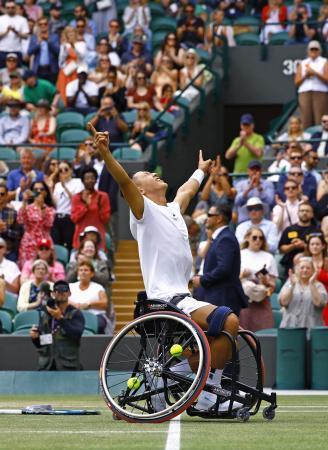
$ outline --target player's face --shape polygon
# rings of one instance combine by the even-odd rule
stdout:
[[[133,180],[139,188],[141,193],[147,195],[147,193],[151,193],[159,191],[166,191],[168,185],[159,177],[157,173],[151,173],[146,171],[144,172],[138,172],[133,176]]]

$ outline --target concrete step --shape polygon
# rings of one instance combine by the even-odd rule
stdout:
[[[122,289],[138,289],[140,290],[144,288],[144,284],[142,280],[143,279],[128,281],[124,280],[120,280],[118,277],[115,282],[115,286],[114,284],[115,290]]]

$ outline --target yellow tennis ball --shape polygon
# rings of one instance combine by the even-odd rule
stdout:
[[[139,388],[141,383],[137,377],[132,377],[128,379],[127,384],[128,388],[131,389],[137,389]]]
[[[181,356],[181,355],[183,351],[183,347],[179,344],[174,344],[170,349],[170,354],[173,356],[177,357]]]

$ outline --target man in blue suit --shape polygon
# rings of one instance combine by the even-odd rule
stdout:
[[[229,206],[225,205],[219,205],[210,207],[206,227],[213,231],[212,238],[212,242],[205,257],[203,275],[198,275],[193,278],[193,285],[197,288],[201,287],[203,292],[202,300],[218,306],[229,306],[238,316],[241,308],[247,307],[248,299],[244,292],[239,278],[240,272],[240,248],[237,240],[233,232],[229,229],[228,225],[231,219],[231,210]]]

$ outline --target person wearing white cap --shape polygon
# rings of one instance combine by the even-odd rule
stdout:
[[[328,113],[328,59],[321,56],[321,44],[317,41],[314,40],[309,42],[307,49],[307,58],[301,61],[297,69],[295,77],[295,84],[298,88],[300,113],[304,128],[320,124],[322,116]]]
[[[269,251],[274,254],[276,252],[278,243],[278,231],[276,225],[270,220],[264,219],[264,205],[260,198],[252,197],[247,201],[246,205],[249,217],[249,219],[239,224],[236,229],[236,237],[240,245],[244,240],[246,233],[251,226],[256,226],[260,228],[263,232],[266,238],[269,247]]]
[[[66,87],[66,92],[67,104],[70,109],[71,107],[73,111],[81,112],[82,114],[86,114],[97,111],[98,95],[98,86],[93,82],[88,79],[88,70],[86,66],[79,66],[77,69],[77,79],[74,80],[68,83]]]

